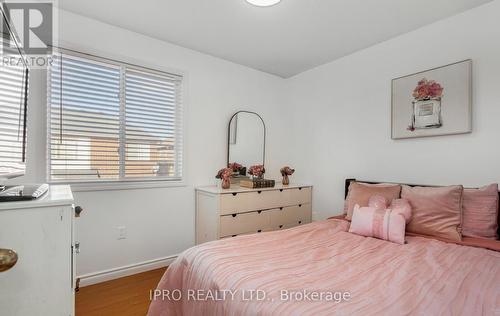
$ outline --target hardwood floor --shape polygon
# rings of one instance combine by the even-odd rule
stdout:
[[[150,302],[150,290],[155,289],[166,268],[162,268],[110,281],[85,287],[80,288],[80,291],[76,293],[76,316],[115,316],[113,315],[127,316],[146,315]]]

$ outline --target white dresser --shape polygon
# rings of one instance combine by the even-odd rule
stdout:
[[[8,270],[0,272],[0,315],[20,316],[31,315],[44,315],[63,316],[74,315],[75,264],[74,223],[75,212],[73,204],[73,196],[69,186],[51,186],[48,193],[37,200],[24,202],[12,202],[0,203],[0,248],[15,251],[18,257],[17,263]]]
[[[311,222],[312,212],[311,204],[312,200],[312,186],[306,185],[293,185],[283,186],[281,184],[271,188],[250,189],[236,186],[226,190],[213,186],[205,186],[196,188],[196,244],[213,240],[247,234],[284,229]]]

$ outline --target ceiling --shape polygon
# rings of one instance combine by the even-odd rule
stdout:
[[[123,0],[59,0],[59,6],[66,10],[156,38],[286,78],[404,33],[444,18],[491,1],[492,0],[282,0],[279,4],[269,7],[255,7],[242,0],[143,0],[139,1]]]

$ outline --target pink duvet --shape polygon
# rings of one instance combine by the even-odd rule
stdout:
[[[458,245],[420,237],[407,237],[408,244],[402,245],[348,233],[348,223],[340,220],[329,220],[314,223],[283,231],[244,236],[199,245],[183,252],[168,269],[159,284],[148,315],[369,315],[500,315],[500,252]]]

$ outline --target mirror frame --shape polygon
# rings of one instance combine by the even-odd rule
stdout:
[[[262,165],[265,166],[266,141],[266,127],[265,123],[263,119],[258,113],[250,111],[244,110],[240,110],[233,114],[229,120],[227,136],[227,162],[226,166],[228,167],[230,163],[229,159],[230,157],[230,143],[231,123],[234,117],[240,113],[247,113],[256,115],[261,121],[263,125],[264,130],[263,149]],[[251,167],[249,166],[245,166],[246,168]]]

